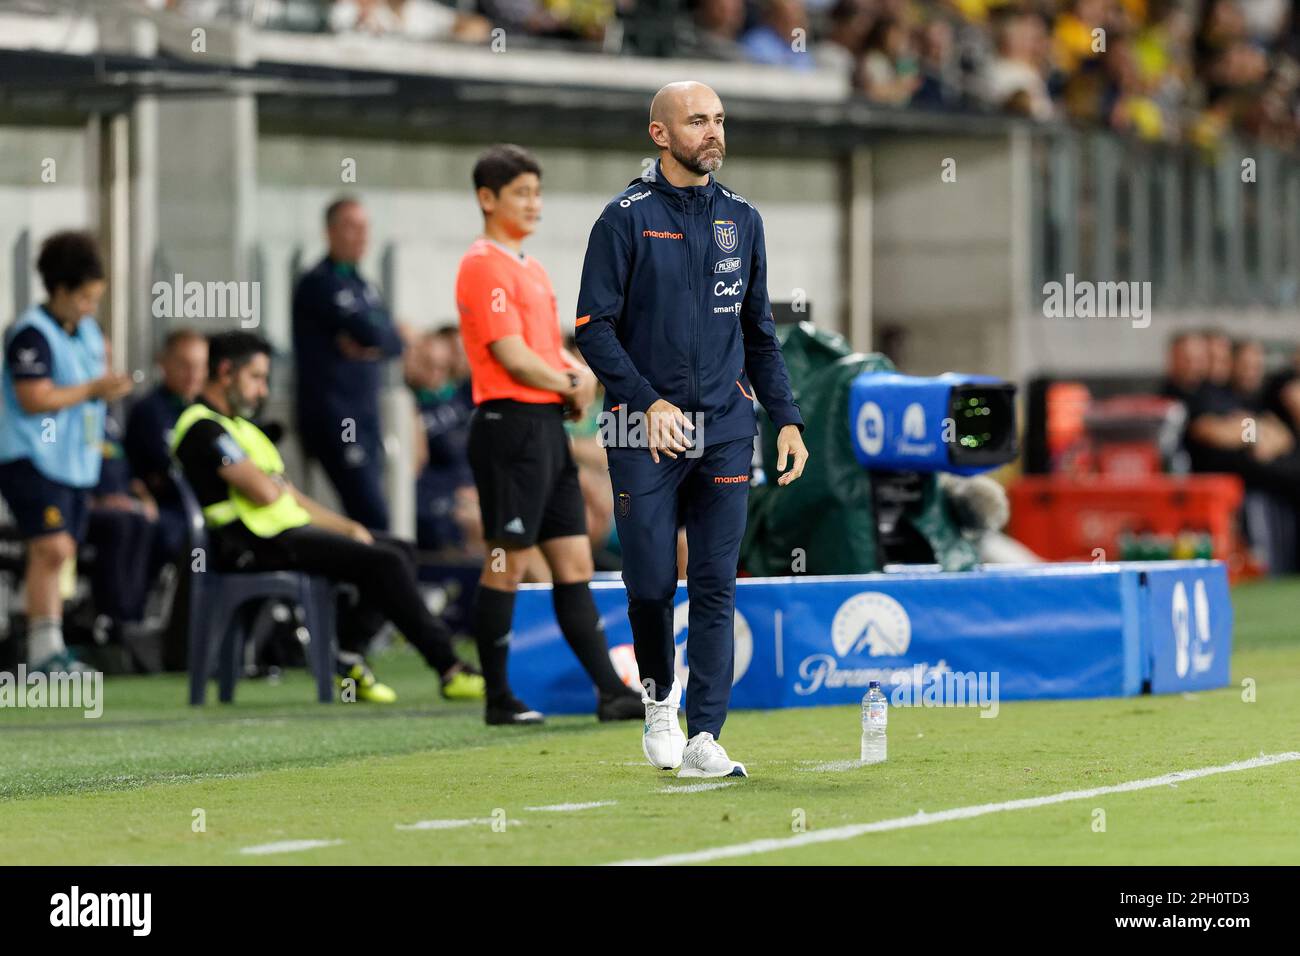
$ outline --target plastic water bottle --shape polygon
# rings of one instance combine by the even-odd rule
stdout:
[[[861,760],[863,764],[885,762],[887,752],[887,702],[879,681],[871,681],[867,692],[862,701],[862,719]]]

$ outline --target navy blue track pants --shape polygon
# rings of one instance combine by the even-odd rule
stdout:
[[[689,553],[687,573],[689,600],[686,705],[688,738],[705,731],[718,738],[726,717],[733,676],[733,630],[735,585],[740,545],[744,533],[753,440],[747,437],[705,448],[699,458],[661,456],[657,465],[647,449],[609,448],[608,455],[617,529],[624,560],[623,576],[629,600],[629,615],[640,678],[653,680],[657,700],[668,696],[674,677],[673,603],[677,585],[676,544],[678,526],[685,525]]]
[[[321,464],[339,497],[343,513],[372,531],[387,532],[391,523],[384,485],[384,452],[382,438],[377,429],[364,428],[358,424],[355,442],[345,442],[339,435],[326,432],[312,435],[310,441],[304,433],[304,451]]]

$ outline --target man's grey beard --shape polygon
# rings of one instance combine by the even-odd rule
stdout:
[[[720,169],[725,158],[725,147],[719,144],[713,147],[703,147],[696,156],[692,157],[681,152],[675,142],[670,142],[670,151],[676,161],[685,168],[700,176],[715,172]],[[707,160],[700,159],[707,150],[717,148],[720,155],[716,161],[711,158]]]

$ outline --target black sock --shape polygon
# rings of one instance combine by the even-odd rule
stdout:
[[[602,694],[607,696],[623,693],[626,689],[610,661],[603,623],[593,601],[587,582],[554,584],[552,590],[555,614],[564,637],[583,667]]]
[[[480,583],[475,599],[473,629],[489,701],[510,695],[507,673],[507,665],[515,599],[515,593],[493,589]]]

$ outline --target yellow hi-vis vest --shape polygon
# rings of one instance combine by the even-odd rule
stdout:
[[[204,507],[203,512],[207,525],[212,528],[218,528],[238,520],[253,533],[262,538],[274,537],[284,531],[309,524],[312,519],[289,491],[284,492],[270,505],[257,505],[230,485],[228,499]],[[181,413],[173,432],[170,448],[174,454],[185,434],[197,420],[210,419],[218,422],[258,468],[269,475],[283,474],[284,470],[282,458],[272,441],[253,423],[244,419],[226,417],[200,402],[194,402]]]

